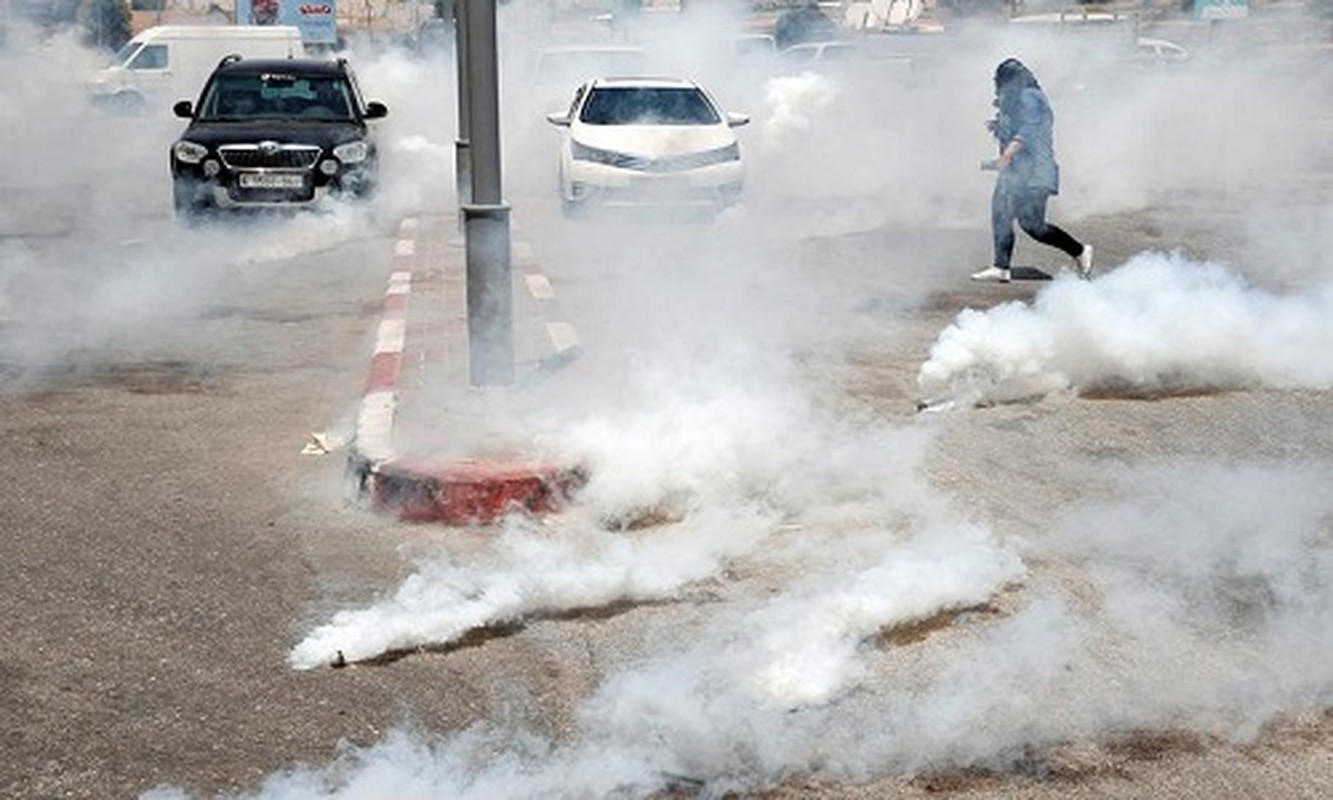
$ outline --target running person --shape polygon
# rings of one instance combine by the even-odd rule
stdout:
[[[1077,240],[1061,228],[1045,220],[1048,198],[1059,193],[1059,169],[1054,157],[1053,136],[1054,117],[1048,100],[1032,72],[1016,58],[1009,58],[999,64],[994,77],[998,114],[988,124],[1001,150],[994,166],[998,173],[992,199],[991,215],[994,253],[993,266],[971,275],[972,280],[1007,282],[1011,279],[1010,263],[1015,244],[1014,221],[1035,240],[1064,252],[1071,257],[1080,276],[1089,279],[1093,268],[1093,247]]]

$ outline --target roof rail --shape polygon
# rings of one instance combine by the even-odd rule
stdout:
[[[218,63],[219,68],[221,66],[238,62],[242,60],[242,55],[239,53],[232,53],[225,55]]]

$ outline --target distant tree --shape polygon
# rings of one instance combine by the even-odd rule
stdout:
[[[132,37],[132,17],[130,8],[126,0],[87,0],[81,14],[85,43],[96,47],[116,50]]]
[[[27,0],[16,7],[21,9],[18,13],[47,31],[76,27],[82,28],[84,41],[93,46],[116,50],[132,36],[131,13],[127,0]]]
[[[55,28],[74,25],[77,21],[79,10],[79,0],[51,0],[47,3],[30,3],[30,13],[33,19],[46,28]]]

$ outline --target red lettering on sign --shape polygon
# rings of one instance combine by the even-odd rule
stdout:
[[[304,4],[299,7],[299,13],[302,15],[331,15],[333,12],[333,7],[328,4]]]

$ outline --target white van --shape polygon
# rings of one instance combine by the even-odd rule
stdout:
[[[300,29],[294,26],[163,25],[149,28],[136,35],[115,54],[111,65],[99,71],[93,78],[91,89],[94,103],[120,111],[141,112],[152,106],[169,107],[173,101],[195,95],[215,66],[224,56],[235,53],[247,58],[299,58],[305,55]]]

